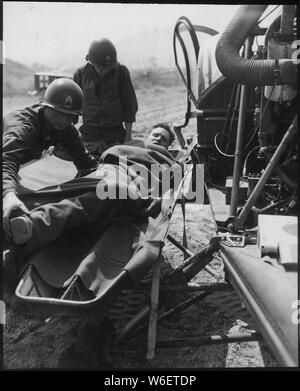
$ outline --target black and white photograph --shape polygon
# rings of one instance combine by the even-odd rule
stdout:
[[[297,72],[300,59],[300,44],[296,4],[129,3],[4,1],[2,5],[2,190],[2,251],[0,317],[2,332],[2,371],[90,371],[106,373],[101,386],[123,387],[167,386],[200,387],[202,370],[299,370],[298,221],[298,93]]]

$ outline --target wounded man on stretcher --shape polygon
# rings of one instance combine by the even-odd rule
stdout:
[[[97,169],[84,176],[59,185],[28,193],[19,196],[29,210],[29,214],[18,215],[13,213],[10,220],[9,250],[8,255],[4,260],[5,282],[16,284],[18,280],[25,259],[40,248],[53,241],[68,231],[96,226],[97,231],[102,230],[117,216],[156,216],[160,210],[161,197],[177,182],[176,177],[180,179],[182,175],[182,167],[172,156],[167,149],[174,140],[174,136],[169,127],[158,126],[153,128],[145,142],[141,140],[133,140],[130,144],[115,146],[104,152],[100,159]]]

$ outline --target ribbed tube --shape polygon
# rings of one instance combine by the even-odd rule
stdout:
[[[220,38],[216,48],[216,60],[219,68],[225,77],[231,80],[242,84],[263,86],[261,85],[288,84],[293,83],[297,81],[296,67],[290,59],[281,59],[277,60],[271,59],[256,60],[252,59],[246,59],[240,56],[239,51],[252,28],[257,22],[260,17],[267,7],[267,5],[242,5],[238,10]]]

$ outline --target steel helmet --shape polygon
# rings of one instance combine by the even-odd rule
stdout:
[[[76,115],[81,115],[81,111],[83,100],[83,93],[80,87],[73,80],[66,78],[58,78],[49,84],[44,95],[42,103],[45,106],[47,106],[64,113]]]
[[[103,38],[99,40],[94,40],[90,45],[88,54],[86,58],[90,62],[95,65],[110,66],[115,64],[117,60],[117,53],[115,47],[112,43],[111,41],[106,38]]]

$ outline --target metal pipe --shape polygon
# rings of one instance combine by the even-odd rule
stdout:
[[[272,173],[275,167],[279,161],[283,153],[286,149],[288,145],[295,135],[297,131],[297,114],[292,123],[280,143],[273,156],[251,194],[243,208],[236,221],[233,223],[234,229],[238,229],[242,226],[252,207],[263,190],[264,186]]]
[[[158,341],[156,347],[157,349],[172,348],[186,346],[186,345],[191,346],[213,345],[217,344],[232,343],[239,343],[249,341],[257,341],[263,339],[261,334],[257,332],[253,332],[245,334],[241,333],[221,335],[215,335],[204,337],[182,338],[164,341]]]
[[[160,292],[203,292],[209,290],[210,292],[213,288],[214,291],[233,291],[227,283],[220,282],[208,284],[199,284],[190,282],[186,284],[188,285],[179,285],[161,286],[160,288]],[[140,292],[149,292],[149,285],[145,283],[144,287],[143,285],[138,286],[135,290],[135,291]]]
[[[183,302],[174,307],[160,315],[157,320],[158,323],[164,320],[168,317],[175,314],[180,312],[188,308],[198,301],[199,301],[210,295],[214,290],[212,289],[207,289],[203,292],[197,293]],[[147,328],[147,324],[146,324],[138,326],[135,330],[135,335]]]
[[[175,289],[175,291],[182,291],[201,292],[192,297],[193,300],[190,298],[182,303],[162,314],[157,320],[160,321],[173,314],[185,309],[196,301],[197,301],[213,292],[222,291],[227,291],[231,289],[227,283],[216,283],[212,284],[205,284],[197,286],[192,287],[184,287],[184,289]],[[114,344],[117,345],[135,328],[135,335],[146,328],[147,324],[136,326],[140,323],[149,315],[150,311],[149,306],[145,306],[142,310],[123,327],[116,336]],[[161,291],[168,290],[162,288]],[[169,288],[172,290],[172,287]]]
[[[190,257],[194,254],[186,248],[179,242],[169,234],[167,237],[168,240],[175,246],[184,253],[184,254],[189,256]]]
[[[198,260],[207,255],[210,250],[211,252],[211,247],[212,246],[208,245],[207,246],[203,248],[197,253],[192,255],[183,262],[182,264],[172,271],[168,277],[169,280],[171,278],[180,271],[184,269],[191,264],[198,261]]]
[[[211,250],[213,251],[210,251],[205,255],[200,258],[195,262],[189,265],[185,268],[182,271],[187,281],[189,281],[194,277],[203,269],[211,275],[217,280],[221,280],[221,276],[212,269],[208,264],[212,259],[212,255],[215,250]]]
[[[229,149],[230,143],[233,127],[233,123],[236,116],[237,113],[238,115],[238,105],[240,98],[241,84],[238,84],[237,87],[236,91],[234,109],[231,118],[230,122],[230,126],[229,131],[227,137],[227,142],[225,150],[225,153],[228,153]]]
[[[213,345],[219,344],[238,343],[250,341],[258,341],[263,340],[263,336],[258,332],[251,332],[249,333],[238,333],[221,335],[201,336],[197,336],[188,338],[179,338],[162,341],[157,341],[156,348],[157,350],[161,349],[172,348],[176,348],[189,346],[196,347],[194,346]],[[137,346],[136,343],[134,347],[120,350],[114,349],[113,353],[124,352],[135,352],[146,349],[144,344],[140,344]]]
[[[208,264],[212,255],[216,250],[216,245],[212,243],[202,249],[197,253],[192,255],[188,258],[168,276],[170,278],[180,271],[184,271],[183,272],[185,276],[188,281],[204,268],[206,272],[210,274],[218,280],[221,278]]]
[[[252,58],[246,59],[240,56],[239,52],[242,45],[251,30],[256,24],[259,18],[267,7],[267,5],[261,5],[247,4],[240,7],[229,24],[226,28],[218,42],[215,53],[217,64],[221,72],[227,79],[243,84],[259,86],[264,85],[268,86],[276,84],[279,85],[295,83],[297,79],[297,68],[295,63],[290,59],[285,58],[275,59],[262,59],[258,60]]]
[[[259,266],[250,252],[241,254],[241,252],[234,252],[220,242],[221,253],[220,253],[229,276],[231,285],[241,298],[248,311],[255,321],[265,340],[268,344],[280,365],[284,366],[293,367],[298,365],[297,348],[290,338],[290,336],[284,336],[284,329],[288,329],[289,320],[281,312],[279,324],[275,321],[276,316],[274,313],[270,313],[265,309],[266,303],[257,294],[263,286],[265,291],[271,291],[269,287],[278,284],[274,283],[281,281],[282,274],[279,281],[278,270],[272,270],[274,267],[263,265],[264,262],[258,262]],[[287,288],[287,301],[282,301],[282,305],[287,308],[287,304],[292,302],[291,296],[294,291]],[[267,282],[259,276],[257,272],[258,268],[266,275]],[[278,309],[278,300],[271,294],[277,304],[268,308]],[[266,292],[260,296],[265,296]],[[270,278],[267,277],[270,272]],[[286,321],[286,326],[283,325]]]
[[[219,283],[205,284],[188,283],[187,286],[175,286],[163,287],[161,288],[161,292],[167,292],[172,291],[179,292],[183,291],[186,292],[190,292],[211,291],[211,290],[218,291],[233,291],[227,283],[217,282]]]
[[[127,323],[126,324],[117,334],[114,340],[115,345],[120,343],[136,326],[138,324],[144,320],[149,314],[150,312],[150,308],[146,305],[138,314]],[[139,327],[136,328],[139,329]],[[143,328],[144,329],[145,325]]]
[[[237,136],[235,152],[234,168],[233,177],[231,198],[230,205],[230,216],[235,216],[237,211],[238,198],[239,192],[239,185],[242,166],[242,149],[244,134],[246,116],[247,98],[248,90],[248,86],[242,84],[241,90],[241,94],[240,103],[238,124],[237,131]],[[248,38],[245,45],[245,53],[244,57],[249,59],[253,38],[250,39]]]
[[[157,326],[158,307],[159,297],[160,273],[161,264],[160,259],[158,259],[154,268],[153,272],[151,292],[151,304],[149,317],[148,330],[148,340],[147,359],[153,359],[155,355],[156,336]]]

